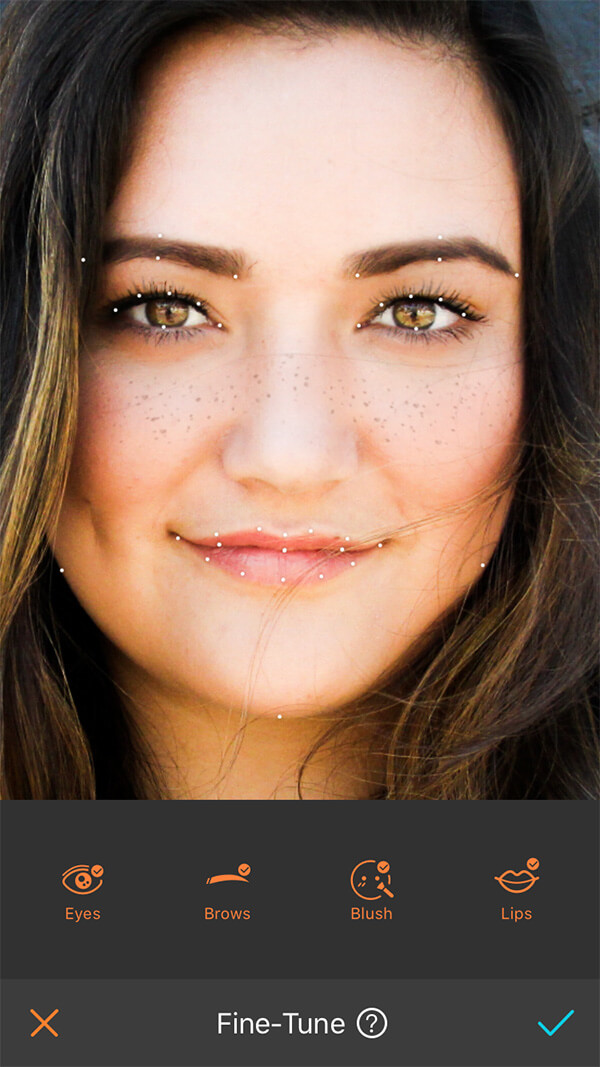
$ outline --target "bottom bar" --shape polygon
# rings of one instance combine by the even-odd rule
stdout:
[[[304,980],[185,980],[135,979],[95,980],[7,979],[2,983],[3,1019],[2,1058],[3,1067],[282,1067],[462,1067],[597,1067],[599,1062],[598,1025],[598,982],[591,980],[384,980],[326,979]]]

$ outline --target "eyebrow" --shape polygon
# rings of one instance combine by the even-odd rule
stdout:
[[[103,259],[105,263],[117,263],[139,258],[157,260],[167,260],[200,270],[204,270],[217,275],[230,276],[236,274],[240,277],[249,271],[248,261],[242,253],[213,246],[197,244],[183,241],[166,240],[158,240],[154,237],[133,236],[117,238],[106,243],[103,250]]]
[[[433,240],[391,244],[354,254],[343,261],[346,275],[367,277],[394,272],[412,263],[426,261],[471,259],[502,273],[514,276],[514,271],[505,256],[497,250],[473,237],[455,239]],[[242,252],[214,246],[142,236],[115,238],[104,245],[103,258],[105,263],[116,263],[136,259],[166,260],[222,276],[247,275],[250,269],[249,262]]]
[[[515,276],[513,269],[504,255],[497,250],[473,237],[464,238],[420,241],[401,244],[392,244],[365,251],[348,258],[344,264],[347,274],[353,276],[359,274],[366,277],[393,272],[415,262],[443,259],[441,261],[469,259],[475,260],[502,273]]]

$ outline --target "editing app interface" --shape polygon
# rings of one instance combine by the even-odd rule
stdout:
[[[598,185],[595,163],[600,8],[587,0],[0,0],[0,567],[2,1067],[599,1067],[599,808],[597,439]]]
[[[595,1067],[598,1063],[598,812],[595,804],[549,802],[272,804],[267,802],[104,804],[58,802],[3,805],[3,1064],[7,1067],[293,1067],[402,1067]]]

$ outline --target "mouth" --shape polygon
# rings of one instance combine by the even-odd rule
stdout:
[[[539,878],[531,873],[531,871],[525,869],[519,872],[511,870],[506,871],[500,876],[494,876],[495,880],[506,890],[513,893],[521,893],[531,889],[534,884]]]
[[[207,567],[213,566],[242,582],[271,586],[299,585],[306,586],[321,585],[341,575],[351,573],[369,557],[384,547],[385,541],[363,544],[349,538],[312,532],[301,534],[271,534],[259,529],[220,534],[216,533],[209,537],[194,538],[176,535],[182,545],[191,549]]]

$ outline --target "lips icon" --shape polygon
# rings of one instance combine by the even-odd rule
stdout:
[[[539,879],[539,876],[532,874],[533,870],[539,869],[539,861],[533,858],[528,860],[526,869],[517,872],[509,868],[499,876],[494,876],[494,878],[506,891],[516,894],[523,893],[530,890]]]

